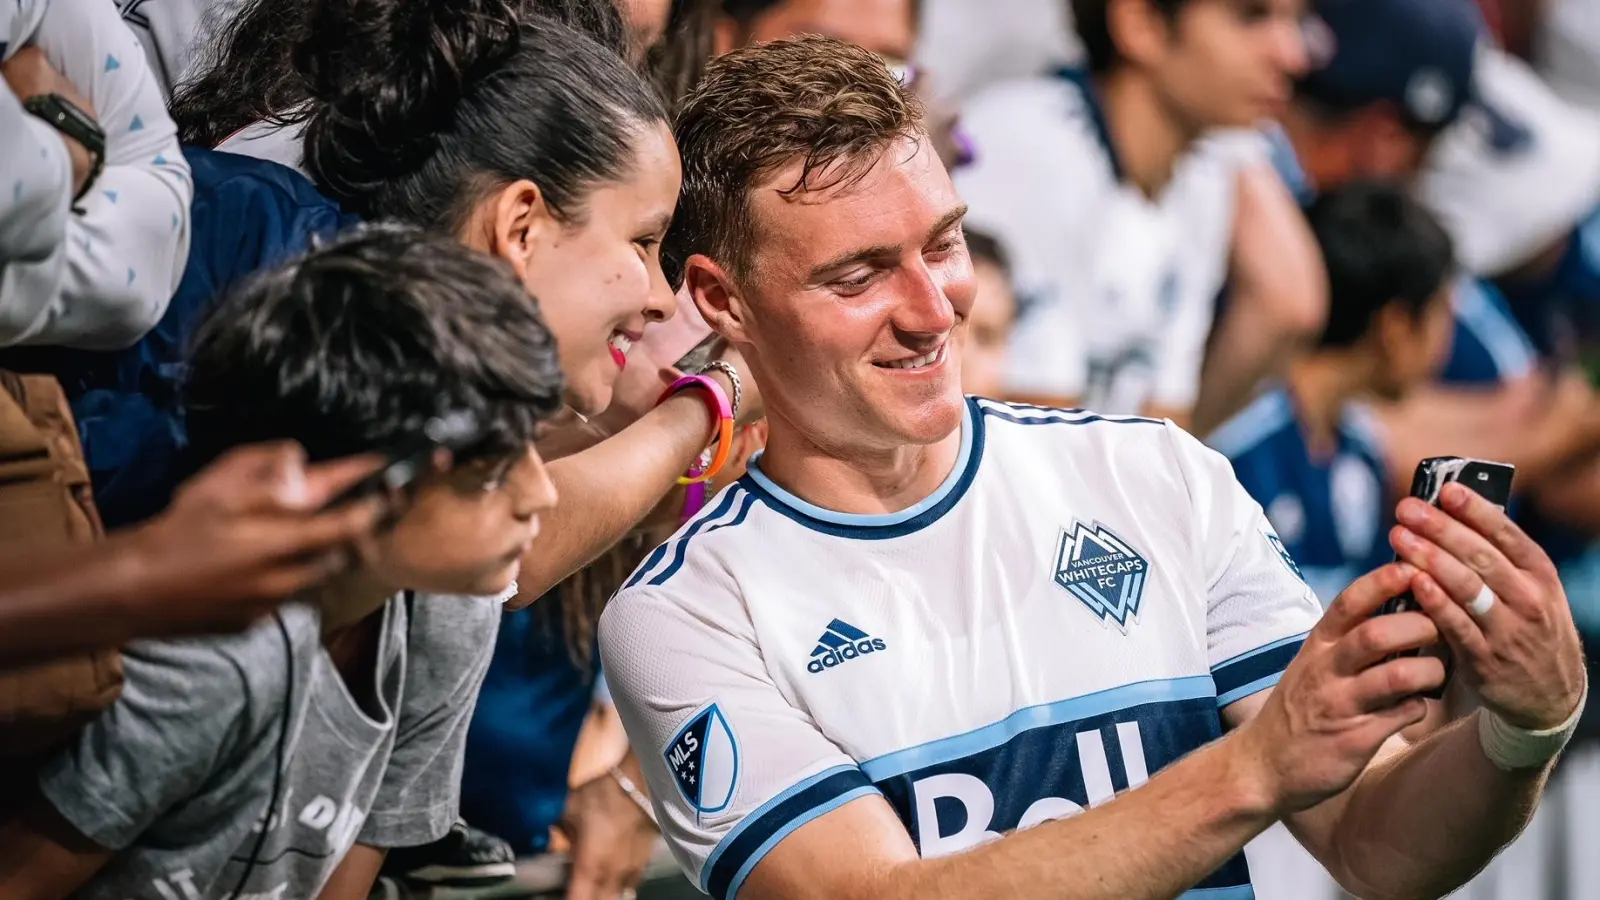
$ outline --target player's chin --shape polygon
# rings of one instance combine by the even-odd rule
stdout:
[[[929,445],[944,439],[961,426],[965,401],[958,384],[955,389],[933,396],[922,398],[913,403],[898,403],[883,411],[885,420],[890,424],[890,429],[908,444]]]

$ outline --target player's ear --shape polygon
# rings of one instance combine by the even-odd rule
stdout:
[[[703,254],[695,254],[685,262],[684,283],[701,315],[714,331],[735,344],[749,343],[747,324],[749,320],[749,308],[735,281],[723,267]]]

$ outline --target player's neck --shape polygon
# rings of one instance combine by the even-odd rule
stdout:
[[[1287,378],[1294,401],[1297,418],[1309,449],[1317,456],[1331,455],[1337,448],[1339,427],[1346,402],[1364,393],[1365,379],[1360,362],[1341,352],[1318,352],[1292,363]]]
[[[1179,160],[1199,134],[1198,130],[1176,119],[1168,104],[1163,103],[1149,80],[1134,72],[1118,71],[1098,79],[1096,83],[1111,139],[1123,170],[1124,178],[1135,185],[1149,198],[1157,198],[1171,180]]]
[[[892,514],[911,507],[935,493],[954,469],[961,451],[962,435],[960,427],[942,440],[932,445],[909,445],[883,450],[823,446],[769,409],[770,433],[759,466],[762,473],[783,489],[810,504],[839,513],[866,515]]]

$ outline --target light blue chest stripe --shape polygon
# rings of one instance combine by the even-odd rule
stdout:
[[[1003,745],[1019,734],[1033,729],[1058,725],[1150,703],[1215,698],[1215,685],[1209,674],[1174,679],[1155,680],[1126,685],[1070,699],[1018,710],[1000,721],[964,734],[940,739],[878,757],[861,764],[861,770],[875,783],[928,767],[959,759]]]

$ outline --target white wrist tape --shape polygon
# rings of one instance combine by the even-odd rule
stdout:
[[[1543,766],[1559,754],[1571,739],[1586,705],[1588,688],[1586,683],[1584,692],[1576,709],[1566,721],[1550,729],[1530,730],[1511,725],[1487,708],[1480,710],[1478,725],[1480,744],[1488,759],[1503,771],[1525,770]]]

